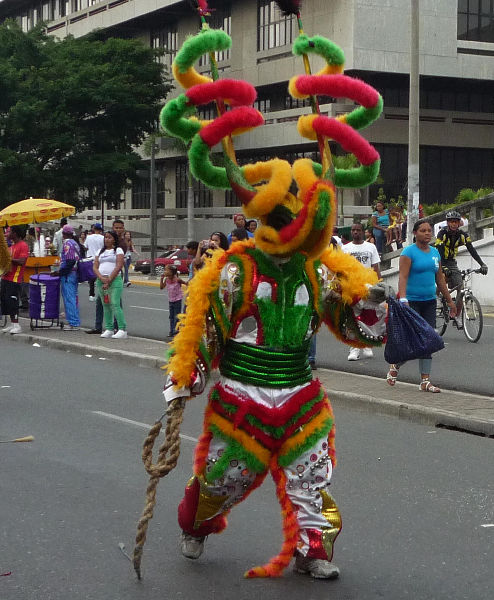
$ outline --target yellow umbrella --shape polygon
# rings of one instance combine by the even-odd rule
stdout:
[[[75,207],[52,199],[41,199],[29,198],[13,204],[0,211],[0,226],[39,223],[58,219],[72,215],[76,212]]]

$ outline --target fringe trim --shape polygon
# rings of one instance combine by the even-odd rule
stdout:
[[[270,468],[271,474],[276,485],[276,493],[280,504],[283,523],[283,543],[279,554],[272,558],[265,565],[252,568],[245,573],[243,577],[250,578],[280,577],[292,559],[297,545],[299,531],[299,527],[293,505],[288,496],[286,489],[287,480],[283,470],[279,466],[277,462],[277,455],[271,457]]]

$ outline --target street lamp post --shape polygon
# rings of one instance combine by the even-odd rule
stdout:
[[[157,244],[157,183],[156,179],[155,156],[156,148],[154,139],[153,138],[151,147],[150,168],[150,218],[151,222],[150,239],[151,250],[150,261],[150,278],[155,278],[155,264]]]
[[[419,0],[411,0],[410,63],[409,108],[409,132],[408,155],[408,185],[407,208],[407,243],[411,244],[413,240],[413,227],[418,218],[419,208],[419,104],[420,100],[419,91],[419,43],[420,39],[419,30]]]

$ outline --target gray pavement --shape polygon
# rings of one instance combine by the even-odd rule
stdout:
[[[369,411],[382,413],[434,426],[452,428],[476,434],[494,437],[494,395],[484,396],[443,389],[440,394],[422,393],[416,385],[398,381],[395,387],[390,387],[383,378],[374,377],[321,368],[313,374],[320,379],[332,401],[362,408]],[[2,334],[14,343],[20,342],[58,349],[62,351],[131,362],[135,366],[159,368],[165,365],[168,346],[166,342],[136,337],[130,337],[126,340],[101,339],[99,335],[87,335],[84,330],[67,332],[55,327],[30,331],[29,320],[20,318],[23,333],[14,336]],[[146,279],[142,278],[140,282],[146,286]]]

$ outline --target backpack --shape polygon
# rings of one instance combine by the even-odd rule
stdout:
[[[87,281],[95,280],[96,278],[93,268],[94,262],[93,258],[88,258],[84,259],[80,259],[78,262],[77,268],[78,282],[81,283]]]

